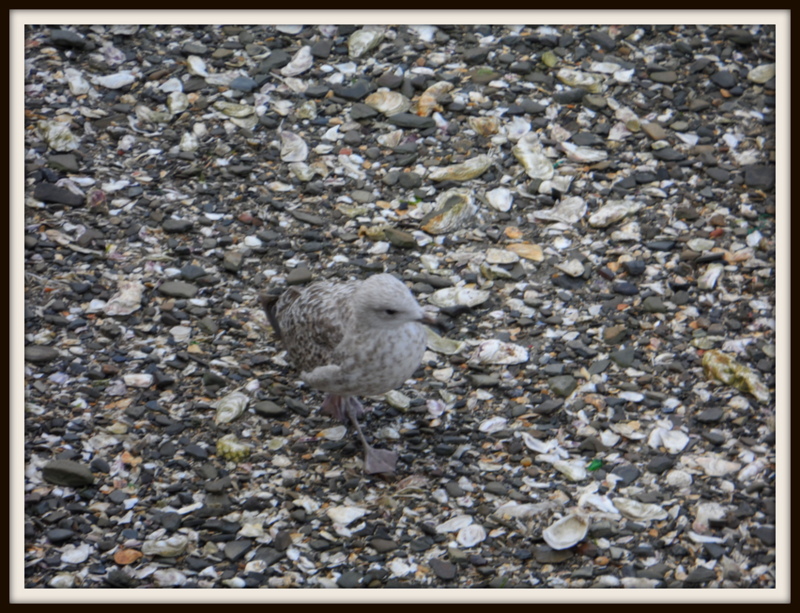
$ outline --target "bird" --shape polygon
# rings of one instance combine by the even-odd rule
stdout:
[[[423,310],[407,286],[392,274],[380,272],[365,279],[340,282],[317,281],[303,287],[292,286],[278,295],[266,293],[260,295],[259,300],[276,335],[282,342],[292,364],[306,385],[327,393],[320,410],[345,423],[349,421],[355,428],[365,450],[364,469],[369,474],[394,472],[398,455],[393,451],[373,448],[367,443],[358,420],[366,412],[357,397],[381,395],[400,386],[415,372],[421,362],[427,343],[427,335],[424,325],[436,325],[436,319]]]

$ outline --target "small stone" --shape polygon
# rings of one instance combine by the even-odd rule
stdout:
[[[77,462],[69,460],[53,460],[44,466],[42,470],[42,475],[45,480],[51,483],[72,487],[82,487],[91,485],[94,481],[94,476],[89,468]]]
[[[53,347],[41,345],[29,345],[25,347],[25,360],[34,363],[44,363],[49,362],[59,357],[60,354],[58,350]]]
[[[577,382],[575,378],[569,375],[560,375],[562,376],[551,377],[548,382],[548,385],[552,392],[558,396],[565,397],[569,396],[577,387]]]
[[[451,562],[437,558],[435,558],[430,561],[430,566],[438,578],[447,581],[455,579],[457,567]]]
[[[168,281],[163,283],[158,287],[158,291],[162,294],[166,296],[178,298],[192,298],[198,293],[198,288],[194,285],[181,281]]]
[[[46,203],[51,203],[62,204],[75,207],[80,206],[84,204],[84,197],[62,188],[56,186],[50,183],[39,183],[34,187],[33,197]]]

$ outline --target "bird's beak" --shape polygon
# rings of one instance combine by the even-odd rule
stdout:
[[[444,329],[441,323],[435,315],[427,312],[425,312],[422,317],[418,320],[419,322],[429,326],[440,329]]]

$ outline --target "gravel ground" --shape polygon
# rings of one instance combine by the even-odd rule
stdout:
[[[482,26],[289,26],[30,26],[25,30],[25,588],[776,588],[775,269],[775,28],[771,26]],[[317,411],[322,396],[299,382],[258,306],[257,293],[317,279],[363,278],[378,271],[396,274],[443,323],[411,381],[385,397],[372,399],[365,425],[371,443],[400,453],[396,476],[364,476],[359,441]]]

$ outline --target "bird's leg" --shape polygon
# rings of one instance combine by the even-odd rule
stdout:
[[[360,425],[358,421],[358,417],[363,414],[363,408],[359,402],[351,397],[345,401],[347,416],[355,428],[365,450],[364,465],[366,474],[383,473],[394,473],[398,456],[395,452],[371,447],[367,442],[364,436]]]
[[[321,406],[322,412],[327,414],[336,419],[343,422],[347,422],[351,413],[355,413],[356,417],[360,417],[365,413],[362,405],[355,397],[349,396],[341,396],[332,394],[328,394],[325,398]]]

